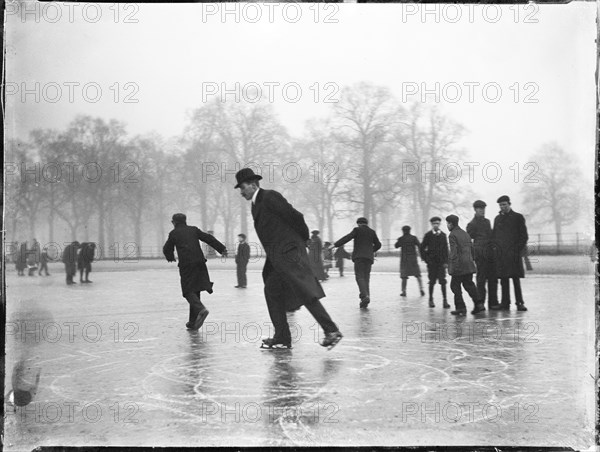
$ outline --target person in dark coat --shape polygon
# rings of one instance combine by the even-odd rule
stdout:
[[[247,288],[247,275],[246,277],[247,266],[250,256],[250,247],[246,240],[246,235],[242,233],[238,235],[238,239],[239,243],[237,249],[235,257],[236,268],[237,272],[237,283],[236,288]]]
[[[28,276],[35,276],[35,272],[38,268],[38,266],[40,259],[40,244],[34,237],[32,247],[27,252],[27,258]]]
[[[401,248],[400,259],[400,276],[402,280],[402,289],[401,296],[406,297],[407,280],[409,276],[415,276],[418,281],[421,296],[426,295],[423,290],[420,269],[418,263],[417,257],[420,247],[420,243],[416,236],[410,234],[411,227],[407,225],[402,227],[403,235],[396,240],[395,248]]]
[[[39,270],[38,275],[42,275],[42,271],[45,271],[45,276],[49,276],[50,275],[48,271],[48,265],[47,265],[49,260],[47,247],[44,247],[41,253],[40,258],[40,266]]]
[[[19,276],[24,276],[24,270],[27,266],[27,242],[23,242],[20,246],[18,252],[16,262],[16,268]]]
[[[350,259],[351,257],[349,253],[344,249],[344,244],[336,249],[334,253],[334,257],[336,262],[336,268],[338,268],[339,273],[340,277],[344,277],[344,259]]]
[[[308,255],[311,267],[315,275],[319,281],[323,281],[327,279],[327,275],[325,274],[323,260],[323,245],[319,235],[320,231],[316,230],[311,231],[311,236],[308,242],[308,248],[309,250]]]
[[[333,247],[331,243],[331,242],[326,241],[325,243],[324,241],[323,256],[323,268],[327,279],[328,277],[329,279],[329,271],[332,267],[333,257]]]
[[[286,313],[304,305],[324,330],[325,337],[321,345],[330,348],[336,345],[343,336],[319,300],[326,295],[311,269],[306,247],[309,237],[308,228],[301,213],[294,209],[279,192],[260,188],[259,180],[263,178],[256,174],[249,168],[244,168],[236,173],[236,185],[245,199],[252,202],[252,215],[256,232],[266,254],[266,260],[263,270],[264,292],[270,317],[274,327],[274,334],[272,338],[263,339],[262,348],[291,348],[291,335]]]
[[[421,258],[427,265],[429,284],[429,307],[435,307],[433,296],[434,288],[436,281],[440,283],[443,299],[443,308],[451,308],[447,301],[446,282],[446,271],[448,263],[448,242],[446,234],[440,230],[441,221],[440,217],[435,216],[430,219],[432,229],[425,234],[421,243],[420,252]]]
[[[80,283],[93,283],[89,278],[89,274],[92,270],[92,263],[94,259],[96,244],[89,242],[82,242],[80,249],[77,263],[80,274]],[[82,278],[85,271],[85,279]]]
[[[484,302],[479,299],[476,286],[472,279],[476,269],[473,259],[473,247],[470,236],[458,226],[459,220],[456,215],[450,215],[446,217],[447,226],[450,231],[449,240],[450,249],[449,260],[449,273],[452,277],[450,287],[454,295],[455,310],[450,314],[462,316],[466,314],[466,307],[463,299],[461,285],[465,289],[475,304],[472,314],[476,314],[485,310]]]
[[[495,274],[495,252],[492,241],[492,229],[490,221],[485,218],[485,212],[486,204],[483,200],[478,200],[473,203],[475,214],[472,220],[468,224],[466,230],[473,241],[475,263],[477,268],[476,283],[480,300],[485,301],[486,295],[486,281],[488,288],[488,308],[493,310],[498,303],[497,294],[497,278]]]
[[[524,278],[523,257],[527,250],[528,233],[524,216],[512,210],[509,196],[503,195],[497,199],[500,209],[499,215],[495,218],[492,234],[492,238],[498,249],[498,256],[496,260],[496,273],[501,283],[501,302],[493,309],[510,310],[510,278],[513,281],[517,310],[522,311],[527,311],[524,302],[521,289],[520,278]]]
[[[74,241],[65,247],[63,254],[62,260],[65,265],[66,279],[66,284],[71,285],[76,284],[73,280],[77,270],[76,267],[78,257],[77,253],[80,247],[80,243],[78,241]]]
[[[355,277],[359,290],[360,308],[366,308],[370,302],[370,274],[372,265],[374,261],[374,253],[378,251],[382,245],[375,231],[368,226],[367,218],[361,217],[357,219],[357,226],[351,232],[334,243],[334,247],[340,247],[351,240],[354,240],[354,248],[352,254],[352,259],[354,263]]]
[[[194,226],[188,226],[186,222],[186,215],[182,213],[176,213],[172,217],[173,230],[169,233],[168,238],[163,247],[163,253],[168,262],[175,262],[174,249],[177,250],[179,272],[183,297],[189,302],[189,319],[185,327],[191,330],[197,330],[201,327],[209,312],[200,300],[201,291],[213,292],[213,284],[210,280],[205,257],[199,244],[199,240],[211,246],[223,256],[227,255],[226,247],[214,237]]]

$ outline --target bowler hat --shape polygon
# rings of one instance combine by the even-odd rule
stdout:
[[[441,222],[441,218],[437,216],[435,216],[429,219],[430,222],[434,222],[438,221]]]
[[[261,180],[262,176],[255,174],[251,168],[243,168],[235,174],[235,178],[236,176],[237,183],[234,188],[239,188],[242,183],[251,181],[256,180]]]
[[[459,221],[459,220],[458,216],[451,214],[446,217],[446,221],[455,225],[458,225]]]
[[[318,230],[314,230],[310,232],[312,233],[310,234],[319,235],[320,231]]]
[[[357,224],[368,224],[368,220],[364,217],[359,217],[356,221]]]
[[[406,225],[402,227],[402,231],[410,231],[411,229],[411,227],[407,225]]]
[[[502,195],[504,196],[500,196],[497,200],[497,203],[507,202],[510,203],[510,199],[509,196],[505,195]]]
[[[480,200],[476,200],[473,204],[473,208],[485,208],[487,205],[484,201]]]
[[[242,233],[238,234],[238,237],[243,237],[241,238],[246,239],[246,235]]]

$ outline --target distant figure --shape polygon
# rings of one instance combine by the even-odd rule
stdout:
[[[402,227],[403,235],[396,240],[395,248],[401,248],[400,261],[400,276],[402,280],[402,287],[401,296],[406,298],[407,281],[409,276],[415,276],[417,279],[421,296],[425,295],[423,289],[421,275],[417,257],[420,247],[420,243],[416,236],[410,235],[411,227],[407,225]]]
[[[473,247],[470,236],[458,226],[459,220],[456,215],[448,215],[446,219],[448,230],[450,231],[449,240],[450,249],[449,260],[449,273],[452,277],[450,286],[454,296],[455,310],[450,312],[453,315],[462,316],[466,315],[466,307],[463,299],[461,286],[464,287],[474,303],[474,308],[471,314],[476,314],[485,310],[484,301],[479,299],[477,289],[472,279],[476,269],[473,259]]]
[[[421,258],[427,265],[429,284],[429,307],[435,307],[433,296],[434,287],[437,280],[440,284],[443,298],[443,308],[450,308],[447,298],[446,283],[446,271],[448,264],[448,242],[446,234],[440,230],[441,221],[440,217],[435,216],[430,219],[432,229],[425,234],[421,243],[420,252]]]
[[[342,338],[341,333],[319,300],[326,295],[311,268],[306,246],[309,237],[308,228],[301,213],[295,209],[279,192],[260,188],[261,175],[257,175],[249,168],[244,168],[236,173],[236,187],[244,198],[252,203],[251,210],[255,229],[267,256],[263,270],[264,292],[270,317],[274,327],[274,337],[264,339],[261,348],[269,349],[278,348],[291,348],[291,335],[286,311],[294,310],[304,305],[323,329],[325,337],[321,344],[331,350]]]
[[[354,263],[355,277],[359,290],[360,308],[366,308],[370,302],[370,274],[372,265],[374,261],[374,253],[378,251],[382,245],[375,231],[368,226],[368,220],[364,217],[357,218],[357,226],[351,232],[334,243],[334,246],[338,248],[351,240],[354,240],[354,247],[352,255],[352,259]]]
[[[597,262],[598,258],[598,251],[596,247],[596,242],[597,241],[593,240],[589,250],[589,255],[591,262]]]
[[[24,242],[20,245],[17,256],[16,263],[17,274],[20,276],[24,276],[24,270],[27,266],[27,242]]]
[[[48,259],[49,261],[48,255],[48,251],[47,247],[44,247],[40,256],[40,266],[39,270],[38,275],[42,275],[42,271],[46,272],[45,273],[45,277],[50,275],[48,271]]]
[[[486,281],[487,283],[488,309],[494,309],[498,305],[496,268],[496,251],[491,240],[492,238],[492,229],[490,221],[485,216],[486,203],[482,200],[478,200],[473,203],[475,214],[472,220],[468,224],[466,230],[473,241],[474,257],[477,269],[476,282],[479,298],[480,300],[485,302],[486,296]]]
[[[89,278],[89,274],[92,270],[92,266],[91,263],[93,263],[96,244],[91,242],[85,242],[81,244],[78,260],[78,267],[80,274],[80,283],[93,283]],[[85,271],[85,279],[82,278]]]
[[[523,299],[520,279],[525,277],[523,258],[527,251],[528,234],[524,216],[512,210],[509,196],[503,195],[497,199],[500,210],[494,221],[492,237],[498,247],[499,255],[496,264],[496,271],[501,283],[501,303],[492,309],[505,310],[510,310],[510,280],[512,279],[514,288],[517,311],[527,311]]]
[[[76,265],[78,257],[77,254],[80,244],[78,241],[74,241],[65,247],[63,254],[62,260],[65,265],[66,277],[66,284],[70,285],[77,284],[72,280],[76,273]]]
[[[211,235],[194,226],[188,226],[186,222],[186,215],[182,213],[176,213],[172,217],[173,230],[169,233],[168,238],[163,247],[163,253],[168,262],[175,262],[174,250],[176,249],[179,261],[178,265],[181,282],[182,294],[189,304],[189,319],[185,327],[191,330],[198,330],[203,324],[209,312],[200,300],[201,291],[213,292],[212,288],[213,284],[210,280],[205,257],[199,243],[199,239],[218,251],[222,256],[227,256],[227,251],[224,245]]]
[[[27,250],[27,258],[28,276],[35,276],[35,273],[38,268],[38,266],[40,259],[40,246],[38,241],[34,237],[31,249]]]
[[[327,279],[327,275],[325,273],[323,265],[323,245],[319,235],[320,231],[316,230],[311,231],[311,236],[308,242],[308,246],[309,250],[308,255],[311,267],[315,275],[319,281],[323,281]]]
[[[350,259],[351,255],[345,250],[344,245],[342,245],[335,250],[334,255],[336,263],[336,268],[338,268],[339,273],[340,277],[344,277],[344,259]]]
[[[324,241],[323,256],[323,266],[326,277],[329,278],[329,271],[332,267],[333,259],[333,247],[331,243],[331,242],[326,241],[325,243]]]
[[[250,247],[248,243],[246,243],[246,235],[242,233],[238,235],[238,243],[237,251],[235,256],[235,260],[237,273],[237,283],[236,288],[247,288],[247,275],[246,277],[247,266],[250,256]]]

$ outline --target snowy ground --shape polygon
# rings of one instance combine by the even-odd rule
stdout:
[[[590,260],[581,256],[541,257],[522,284],[528,312],[495,312],[457,319],[441,307],[440,293],[436,288],[437,308],[427,308],[426,297],[419,297],[415,279],[409,280],[408,299],[400,298],[396,258],[382,258],[375,264],[372,280],[372,302],[368,310],[359,311],[356,285],[350,264],[343,279],[335,271],[324,285],[327,296],[323,302],[345,337],[331,352],[318,345],[321,333],[306,309],[290,315],[295,346],[291,351],[260,351],[260,338],[270,334],[259,263],[251,264],[247,290],[236,289],[232,261],[210,260],[209,266],[216,293],[202,297],[211,312],[201,332],[186,331],[187,304],[181,296],[176,265],[158,261],[131,263],[99,262],[91,276],[93,283],[66,287],[60,264],[50,265],[51,277],[18,277],[11,268],[7,275],[7,318],[6,395],[12,388],[13,369],[19,362],[25,366],[15,379],[35,393],[31,404],[15,409],[6,401],[5,442],[6,450],[28,450],[37,445],[274,445],[505,445],[568,446],[583,449],[593,446],[594,418],[594,276]],[[37,371],[41,377],[37,389],[32,382]]]

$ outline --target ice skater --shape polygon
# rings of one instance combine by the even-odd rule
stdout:
[[[209,312],[200,300],[201,291],[212,293],[213,284],[210,280],[205,257],[198,241],[204,242],[219,252],[223,256],[227,256],[226,247],[214,237],[194,226],[188,226],[186,222],[186,215],[182,213],[176,213],[172,217],[173,230],[169,233],[168,238],[163,247],[163,253],[168,262],[175,262],[174,249],[177,250],[179,272],[183,297],[189,302],[189,319],[185,327],[190,330],[197,330],[201,327]]]
[[[234,188],[239,188],[242,196],[253,204],[251,210],[254,221],[255,230],[267,256],[263,270],[264,292],[270,317],[274,327],[274,337],[264,339],[261,348],[291,348],[291,335],[286,312],[296,309],[304,305],[323,329],[326,336],[320,345],[330,349],[341,340],[342,334],[319,300],[326,295],[311,268],[305,244],[309,238],[308,228],[301,213],[294,209],[279,192],[260,188],[259,180],[263,178],[256,174],[249,168],[243,168],[235,174],[237,183]]]
[[[443,308],[451,308],[447,300],[446,271],[448,264],[448,242],[446,234],[440,229],[441,219],[440,217],[435,216],[430,219],[432,229],[425,234],[421,243],[420,252],[422,260],[426,263],[427,267],[429,284],[429,307],[435,307],[433,295],[434,288],[436,281],[440,283],[443,299]]]
[[[83,242],[80,249],[77,264],[80,274],[80,283],[93,283],[89,278],[89,274],[92,270],[92,263],[94,259],[94,256],[96,245],[95,243],[87,242]],[[83,279],[84,271],[85,273],[85,279]]]
[[[237,278],[237,284],[234,288],[247,288],[247,277],[246,273],[250,255],[250,247],[246,240],[246,235],[241,232],[238,236],[238,243],[237,251],[235,257],[236,268]]]
[[[497,278],[495,274],[495,260],[496,254],[491,240],[492,236],[492,229],[490,221],[485,216],[485,209],[487,205],[483,200],[478,200],[473,203],[475,214],[472,220],[468,224],[466,230],[469,235],[473,240],[474,256],[477,269],[476,283],[480,301],[485,301],[486,295],[486,281],[487,285],[488,309],[494,309],[498,305],[497,290]]]
[[[492,308],[498,310],[510,310],[510,280],[512,279],[514,288],[517,311],[527,311],[522,294],[520,279],[526,277],[523,265],[523,257],[527,251],[528,233],[524,216],[512,210],[509,196],[503,195],[497,199],[500,210],[494,221],[492,236],[493,241],[498,247],[499,255],[496,261],[497,276],[501,283],[501,303]]]
[[[325,281],[328,277],[324,271],[323,256],[323,245],[322,241],[319,236],[320,231],[316,230],[311,231],[311,236],[308,242],[309,253],[308,253],[309,261],[315,275],[319,281]]]
[[[344,245],[342,245],[336,249],[334,253],[334,257],[336,262],[336,268],[338,268],[339,274],[340,277],[344,277],[344,268],[345,266],[344,259],[350,259],[351,255],[345,250]]]
[[[454,296],[455,310],[451,311],[452,315],[462,316],[466,315],[466,308],[462,294],[461,285],[465,289],[474,302],[474,308],[471,314],[476,314],[485,310],[484,302],[479,299],[477,289],[472,279],[476,269],[472,256],[473,250],[470,236],[458,226],[459,218],[455,215],[448,215],[446,219],[448,230],[450,231],[449,240],[450,249],[449,260],[449,272],[452,277],[450,286]]]
[[[40,258],[40,266],[38,274],[39,275],[41,276],[43,271],[45,272],[45,276],[50,276],[48,269],[48,260],[49,260],[47,247],[44,247],[41,253]]]
[[[354,248],[352,254],[352,259],[354,263],[355,278],[359,289],[359,296],[360,300],[359,307],[362,309],[367,308],[370,302],[370,274],[372,266],[374,262],[374,253],[378,251],[382,245],[375,231],[368,226],[368,220],[364,217],[357,218],[357,226],[351,232],[334,243],[334,247],[339,248],[351,240],[354,240]]]
[[[407,281],[409,276],[415,276],[417,279],[421,296],[425,295],[423,288],[420,270],[418,263],[417,254],[418,252],[420,255],[420,243],[416,236],[410,234],[411,227],[407,225],[402,227],[403,235],[396,240],[395,248],[401,248],[400,265],[400,275],[402,282],[401,296],[406,298]]]
[[[73,241],[72,243],[66,246],[64,250],[62,259],[65,266],[66,278],[66,285],[73,285],[77,283],[73,279],[77,271],[76,266],[78,257],[77,254],[80,244],[78,241]]]

